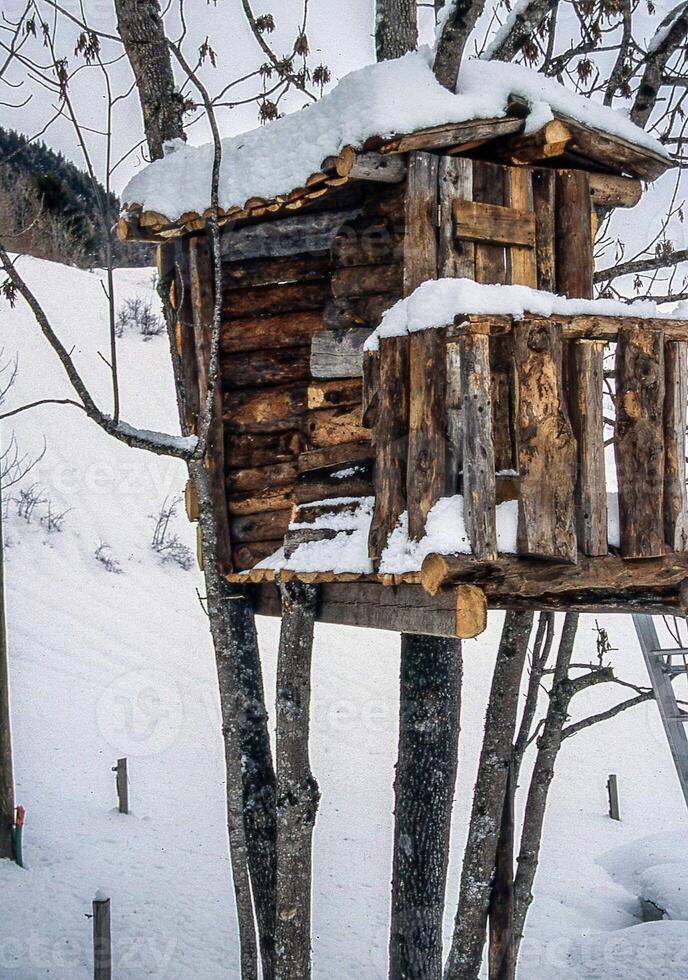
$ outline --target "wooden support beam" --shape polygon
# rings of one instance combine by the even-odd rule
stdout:
[[[535,255],[537,271],[537,289],[553,292],[556,290],[555,209],[555,191],[556,177],[554,171],[543,169],[532,170],[533,208],[536,214],[536,236]]]
[[[454,233],[452,215],[455,202],[471,202],[473,195],[473,161],[467,158],[442,156],[439,163],[439,204],[440,212],[438,262],[438,277],[464,277],[473,279],[475,275],[475,245],[471,240],[458,240]]]
[[[363,362],[362,422],[366,428],[374,428],[376,422],[379,405],[380,367],[380,356],[379,351],[368,351],[364,353]]]
[[[310,357],[310,372],[314,378],[342,378],[361,377],[363,366],[363,347],[371,331],[366,327],[359,328],[355,327],[340,331],[320,331],[313,336]]]
[[[613,208],[617,207],[630,208],[635,206],[640,200],[642,196],[642,184],[640,180],[612,175],[590,173],[589,178],[589,183],[593,206],[598,207]]]
[[[557,291],[563,296],[589,298],[593,297],[593,281],[594,263],[591,216],[592,206],[588,174],[582,170],[558,170],[556,177],[556,239],[557,261]]]
[[[665,457],[663,411],[665,390],[664,359],[664,339],[661,333],[626,327],[619,331],[616,354],[616,422],[614,443],[618,485],[621,553],[624,558],[654,557],[664,554],[664,481]]]
[[[671,550],[684,551],[688,549],[688,503],[686,487],[686,408],[688,401],[688,344],[683,342],[665,344],[666,392],[664,410],[665,470],[664,476],[665,542]]]
[[[538,288],[537,275],[536,252],[537,238],[536,215],[534,210],[533,175],[531,169],[511,168],[507,174],[506,195],[509,208],[517,214],[526,216],[523,222],[523,228],[528,227],[529,242],[513,243],[508,251],[509,277],[511,284]],[[532,237],[530,234],[531,214],[532,216]]]
[[[338,174],[353,180],[370,181],[384,183],[401,183],[406,177],[406,164],[403,157],[390,154],[385,155],[373,152],[363,153],[358,153],[350,147],[346,147],[339,155],[336,162],[336,169]]]
[[[487,601],[485,593],[481,588],[473,585],[461,585],[456,588],[456,636],[463,639],[474,638],[483,633],[487,627]]]
[[[461,388],[463,395],[463,482],[464,518],[473,554],[479,559],[491,559],[497,556],[495,459],[492,420],[492,396],[489,337],[483,334],[467,333],[459,343],[461,372]]]
[[[518,544],[520,554],[573,562],[577,561],[577,546],[575,530],[574,490],[576,481],[576,444],[564,400],[562,377],[562,343],[561,330],[556,324],[535,327],[527,320],[514,323],[514,355],[517,396],[518,455],[520,480]]]
[[[406,510],[406,466],[408,442],[409,410],[409,337],[383,338],[380,342],[380,390],[378,411],[375,429],[375,475],[374,479],[376,503],[370,531],[369,553],[372,558],[380,559],[390,535],[402,513]]]
[[[446,495],[453,496],[459,492],[459,479],[463,466],[463,400],[461,378],[461,366],[460,345],[450,341],[446,346],[446,402],[445,406],[446,428],[445,479]]]
[[[517,245],[526,246],[531,249],[535,247],[535,213],[531,210],[519,209],[481,202],[455,200],[453,204],[454,234],[461,239],[503,245]]]
[[[497,119],[472,121],[437,126],[408,135],[397,137],[380,145],[380,151],[384,153],[405,153],[420,150],[430,151],[450,147],[473,147],[496,138],[513,134],[523,128],[523,120],[508,118],[495,118]]]
[[[569,400],[572,426],[577,443],[576,521],[579,549],[586,555],[595,556],[606,555],[608,551],[607,507],[603,416],[603,362],[605,345],[603,341],[577,341],[572,344],[572,362],[570,376],[571,388]]]
[[[311,954],[312,838],[320,796],[318,785],[311,770],[309,750],[312,649],[318,589],[295,581],[281,583],[282,619],[277,668],[276,732],[277,826],[276,922],[275,933],[275,975],[285,980],[311,980]]]

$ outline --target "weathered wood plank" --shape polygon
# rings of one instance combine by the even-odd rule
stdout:
[[[555,240],[556,233],[555,210],[555,198],[556,176],[554,171],[541,169],[532,170],[533,190],[533,205],[536,216],[536,244],[535,248],[537,275],[537,289],[554,292],[557,286]]]
[[[513,339],[509,334],[490,337],[491,402],[495,466],[497,471],[513,470],[517,465],[515,449],[516,440],[515,433],[514,404]]]
[[[480,559],[491,559],[497,556],[495,462],[492,423],[491,398],[492,387],[491,382],[489,336],[469,332],[460,342],[461,385],[463,396],[463,475],[464,518],[473,554]]]
[[[325,470],[301,474],[295,489],[295,501],[300,504],[325,500],[325,499],[369,496],[373,495],[372,466],[368,461],[342,463]]]
[[[345,443],[360,442],[369,443],[370,439],[369,431],[362,426],[361,415],[361,408],[360,404],[332,409],[324,409],[313,411],[308,411],[304,416],[302,429],[306,445],[310,449],[318,449]]]
[[[453,204],[453,215],[456,238],[495,244],[527,246],[531,250],[535,245],[535,215],[532,210],[518,209],[514,207],[483,203],[474,201],[463,201],[455,200]]]
[[[557,261],[557,291],[563,296],[589,298],[593,297],[593,281],[594,261],[591,225],[591,200],[588,174],[581,170],[559,170],[556,174],[556,239]]]
[[[314,335],[311,344],[310,365],[311,375],[316,378],[344,378],[361,377],[363,369],[363,347],[371,331],[365,328],[351,328],[341,331],[321,331]]]
[[[332,248],[332,261],[339,267],[355,267],[386,264],[400,264],[403,260],[403,231],[389,222],[380,220],[359,219],[354,222],[343,226],[338,233]]]
[[[272,541],[284,537],[291,520],[292,508],[290,507],[283,510],[275,510],[232,518],[230,522],[230,529],[233,541],[244,543],[263,541]]]
[[[298,473],[304,473],[339,466],[346,468],[349,464],[372,460],[374,455],[372,445],[368,442],[349,442],[314,450],[306,451],[301,453],[298,460]]]
[[[296,461],[285,462],[251,468],[235,469],[229,470],[226,477],[227,488],[230,493],[245,493],[277,486],[292,486],[296,481],[298,470]]]
[[[664,505],[665,541],[669,548],[678,551],[686,551],[688,547],[688,502],[686,488],[686,408],[688,401],[688,345],[684,342],[666,344],[665,352],[666,393],[664,411],[665,464],[664,485]]]
[[[473,161],[473,200],[482,203],[503,206],[505,202],[505,167],[480,161]],[[502,284],[507,282],[507,276],[505,250],[503,246],[480,242],[475,244],[475,278],[477,282],[487,284]]]
[[[457,239],[454,233],[452,216],[454,201],[471,201],[473,193],[473,162],[467,158],[442,156],[439,165],[439,193],[440,215],[438,261],[438,276],[443,277],[464,277],[472,279],[475,277],[475,244],[471,241]]]
[[[324,251],[320,253],[264,259],[253,259],[223,264],[223,284],[225,288],[234,288],[275,284],[302,282],[325,277],[329,271],[330,261],[328,253]]]
[[[379,351],[366,351],[363,358],[363,382],[362,405],[362,424],[368,428],[374,428],[376,421],[379,404],[380,366],[380,358]]]
[[[229,389],[256,388],[308,380],[311,375],[311,346],[302,346],[253,351],[234,354],[224,354],[221,359],[221,372],[223,384]]]
[[[244,571],[252,568],[261,561],[267,558],[281,548],[284,540],[281,538],[273,541],[245,543],[238,543],[235,547],[234,554],[235,564],[237,571]]]
[[[627,208],[634,207],[640,200],[642,196],[642,182],[636,179],[604,174],[590,174],[589,181],[593,207],[622,207]]]
[[[332,294],[336,299],[347,298],[352,298],[390,293],[400,293],[403,285],[402,266],[395,264],[380,264],[368,266],[342,267],[335,270],[332,275],[331,284]]]
[[[374,480],[376,503],[369,538],[369,553],[371,557],[379,559],[400,516],[406,508],[406,468],[409,416],[409,337],[382,339],[380,343],[380,392],[378,414],[375,430],[375,471]]]
[[[514,356],[517,390],[518,457],[520,481],[518,544],[520,554],[571,562],[577,561],[574,495],[576,479],[576,444],[565,404],[562,380],[562,330],[554,324],[535,328],[526,320],[514,323]]]
[[[334,299],[325,306],[323,316],[325,327],[329,329],[344,329],[352,327],[368,327],[371,331],[380,323],[383,313],[393,305],[401,296],[397,292],[363,297],[340,299]]]
[[[406,165],[403,157],[389,154],[385,155],[373,152],[365,153],[357,153],[353,151],[349,154],[340,154],[337,165],[337,172],[342,176],[346,176],[353,180],[370,181],[384,183],[402,183],[406,177]]]
[[[523,126],[523,120],[510,118],[498,118],[490,120],[470,121],[433,127],[411,134],[398,137],[384,143],[381,147],[382,152],[404,153],[419,150],[435,150],[449,147],[476,146],[484,142],[518,132]]]
[[[267,487],[245,493],[231,493],[228,497],[227,508],[230,515],[235,516],[243,516],[285,510],[289,509],[293,505],[294,499],[294,485],[281,487]]]
[[[239,468],[252,468],[283,463],[295,460],[299,453],[301,441],[299,433],[294,430],[280,432],[254,433],[249,432],[239,434],[227,431],[225,437],[225,457],[227,466]]]
[[[360,405],[362,400],[362,378],[341,378],[339,379],[313,379],[308,386],[307,395],[307,409],[312,410],[323,408],[333,408],[338,407]]]
[[[409,438],[406,493],[409,523],[409,538],[419,540],[424,534],[427,517],[434,504],[446,491],[445,461],[446,439],[446,342],[442,330],[428,330],[413,334],[410,339],[410,389]]]
[[[449,342],[446,346],[446,427],[445,492],[449,497],[459,493],[459,479],[463,464],[463,401],[461,381],[461,370],[460,347],[457,343]]]
[[[658,557],[664,553],[664,480],[665,458],[663,412],[665,389],[664,362],[664,341],[661,333],[651,333],[639,327],[620,329],[616,352],[616,420],[614,444],[618,485],[621,553],[624,558]]]
[[[236,433],[251,433],[284,432],[299,428],[302,416],[306,410],[308,387],[305,383],[254,390],[249,389],[223,393],[223,415],[228,431]]]
[[[577,444],[578,479],[576,485],[576,519],[579,549],[587,556],[607,555],[608,549],[607,504],[603,418],[603,362],[605,345],[603,341],[577,341],[572,344],[572,370],[570,375],[572,386],[569,401],[572,425]]]
[[[222,233],[222,261],[238,261],[250,259],[312,254],[329,250],[339,229],[345,222],[353,220],[360,212],[360,208],[338,211],[311,213],[248,226],[238,229],[226,228]]]
[[[221,331],[221,349],[223,353],[234,354],[249,351],[259,351],[274,350],[278,348],[299,347],[309,344],[314,334],[324,329],[323,315],[321,311],[313,312],[304,311],[273,316],[260,316],[235,319],[223,319]]]
[[[512,244],[507,253],[509,268],[509,278],[511,283],[537,288],[537,276],[536,253],[537,236],[536,217],[534,206],[532,171],[525,168],[509,168],[506,189],[509,208],[532,216],[532,241]]]
[[[330,284],[328,278],[306,282],[230,289],[223,290],[223,314],[232,317],[252,317],[263,314],[281,314],[301,311],[322,309],[331,299]]]
[[[409,157],[406,195],[403,284],[404,295],[408,296],[425,281],[437,278],[437,259],[438,249],[436,224],[438,200],[438,158],[428,153],[414,152]]]

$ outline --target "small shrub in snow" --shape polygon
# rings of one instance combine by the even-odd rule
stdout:
[[[49,533],[61,532],[63,529],[65,518],[72,508],[69,508],[63,511],[56,511],[53,507],[52,502],[48,497],[47,502],[47,513],[40,518],[41,523]]]
[[[151,542],[151,546],[164,563],[173,563],[188,571],[192,568],[194,559],[192,551],[180,541],[178,536],[171,527],[171,523],[177,515],[177,509],[182,497],[175,497],[170,500],[166,497],[158,514],[150,516],[154,523],[154,529]]]
[[[118,574],[122,571],[120,563],[111,555],[111,548],[108,544],[101,542],[94,552],[94,556],[99,563],[102,564],[106,571],[111,573]]]
[[[160,335],[164,329],[164,322],[159,313],[154,310],[151,300],[144,300],[140,298],[126,300],[119,310],[116,327],[116,333],[118,337],[122,337],[125,331],[132,330],[143,336],[144,340],[148,340],[152,337]]]
[[[17,505],[17,512],[20,517],[24,519],[27,523],[31,523],[37,507],[47,502],[47,498],[42,496],[43,491],[36,482],[28,487],[20,488],[19,492],[19,496],[15,498]]]

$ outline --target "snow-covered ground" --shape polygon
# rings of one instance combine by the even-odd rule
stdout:
[[[184,467],[114,443],[71,407],[47,406],[13,420],[22,450],[38,453],[46,439],[46,455],[25,483],[38,482],[53,511],[67,510],[62,531],[49,533],[41,519],[48,504],[39,505],[30,524],[18,515],[15,500],[6,501],[8,604],[17,799],[27,808],[24,869],[0,863],[0,978],[82,980],[90,976],[90,905],[98,888],[111,895],[117,980],[151,977],[169,980],[238,978],[238,964],[224,818],[222,750],[211,646],[196,589],[203,591],[200,573],[162,564],[151,548],[152,520],[166,496],[182,493]],[[640,980],[688,976],[688,918],[685,808],[653,704],[648,704],[566,741],[558,764],[547,821],[543,858],[520,967],[520,980]],[[323,798],[315,836],[314,973],[317,980],[385,980],[397,701],[398,637],[386,633],[321,626],[317,630],[314,678],[312,755]],[[29,259],[22,266],[103,404],[108,402],[107,372],[96,351],[107,351],[100,276]],[[464,834],[500,615],[493,615],[486,635],[466,644],[461,770],[456,802],[447,930],[450,936]],[[158,430],[173,427],[175,415],[164,336],[145,340],[129,331],[120,344],[124,418],[132,424]],[[20,301],[14,311],[1,301],[0,326],[4,360],[19,352],[19,372],[12,403],[68,394],[57,364]],[[619,675],[644,683],[640,654],[628,619],[608,616],[601,620],[609,632]],[[112,767],[121,755],[129,757],[132,815],[117,814]],[[259,623],[268,696],[272,697],[277,635],[276,620]],[[119,271],[120,297],[152,295],[150,271]],[[615,823],[606,816],[606,777],[613,771],[619,778],[623,820]],[[673,920],[640,924],[640,895],[667,907]],[[578,661],[594,655],[594,619],[582,618]],[[619,697],[599,688],[589,692],[578,711],[597,710]],[[182,542],[193,548],[194,531],[181,512],[174,526]],[[107,571],[94,554],[103,542],[121,571]]]

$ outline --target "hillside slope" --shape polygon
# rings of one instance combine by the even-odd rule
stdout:
[[[164,500],[182,492],[185,468],[114,443],[72,408],[46,406],[12,420],[23,451],[47,453],[26,482],[43,490],[31,523],[19,516],[15,499],[6,502],[8,604],[17,799],[27,808],[24,869],[0,863],[0,976],[18,980],[86,980],[90,975],[90,902],[99,888],[112,897],[115,972],[117,979],[216,980],[239,977],[224,816],[223,758],[212,652],[205,617],[195,592],[203,589],[200,573],[162,562],[150,547],[153,519]],[[656,980],[685,974],[688,910],[680,892],[688,821],[654,705],[649,704],[567,741],[558,764],[541,868],[520,971],[521,980]],[[398,637],[380,632],[318,627],[314,668],[312,762],[323,793],[315,838],[314,957],[316,980],[385,980],[397,700]],[[106,349],[107,330],[100,275],[27,258],[21,265],[102,403],[108,404],[107,372],[97,352]],[[125,331],[121,344],[123,415],[130,423],[163,430],[176,424],[166,339]],[[447,936],[458,886],[459,862],[500,616],[493,615],[487,635],[467,644],[460,781],[455,812]],[[0,303],[3,358],[20,357],[12,404],[68,393],[57,364],[24,306]],[[640,654],[627,618],[605,616],[620,676],[644,683]],[[116,813],[112,766],[120,755],[130,758],[131,816]],[[671,898],[674,921],[639,924],[639,894],[651,890],[660,899]],[[259,624],[269,698],[273,698],[278,623],[262,619]],[[120,297],[153,298],[150,270],[119,270]],[[610,771],[619,775],[623,821],[615,824],[606,817],[605,781]],[[582,617],[579,660],[594,656],[594,622]],[[586,713],[610,704],[610,692],[594,690],[581,708]],[[193,530],[181,513],[174,526],[182,542],[193,549]],[[45,528],[49,497],[52,512],[66,511],[61,533]],[[103,542],[121,571],[108,571],[94,554]]]

